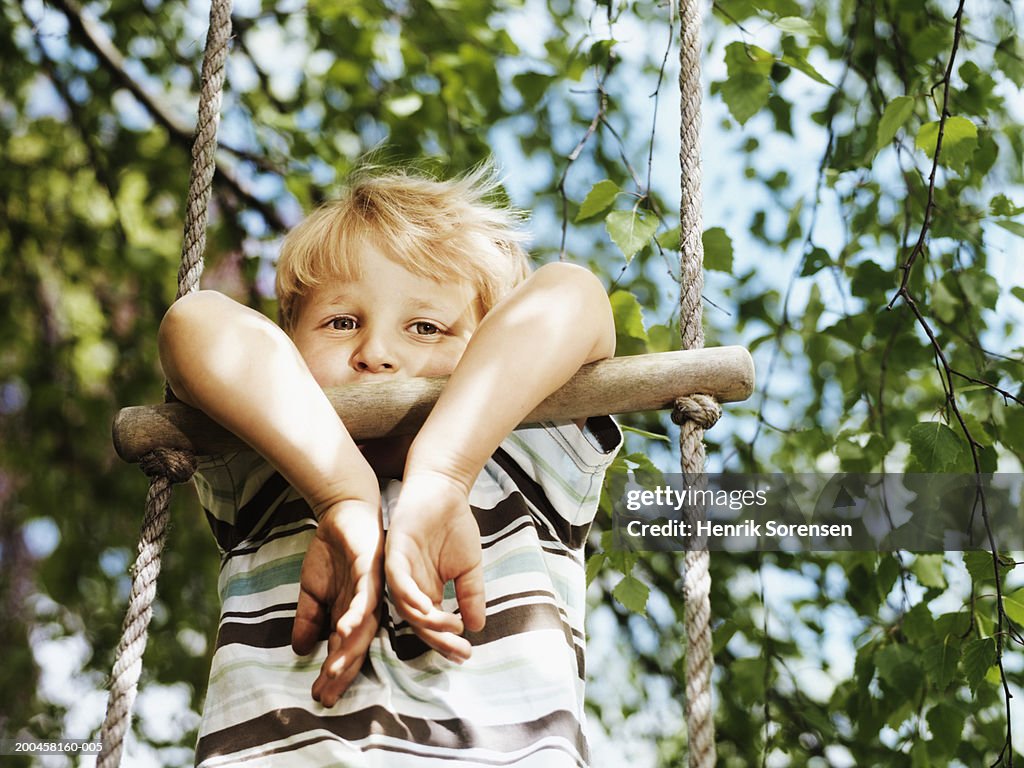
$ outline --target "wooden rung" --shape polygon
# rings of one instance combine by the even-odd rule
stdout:
[[[750,397],[754,386],[754,364],[748,350],[738,346],[720,347],[613,358],[584,366],[569,382],[542,402],[523,423],[579,419],[594,415],[654,410],[669,407],[677,397],[698,393],[710,394],[720,402],[736,402]],[[327,395],[355,441],[412,433],[422,425],[442,390],[446,377],[365,382],[327,390]],[[217,455],[244,447],[242,441],[199,411],[180,403],[126,407],[114,417],[112,442],[120,458],[133,464],[154,447],[174,448],[200,455]]]

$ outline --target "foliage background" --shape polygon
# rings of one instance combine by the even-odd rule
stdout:
[[[745,343],[759,364],[758,392],[707,435],[712,467],[746,471],[1020,471],[1024,454],[1022,205],[1024,48],[1017,34],[1024,11],[1021,2],[921,0],[719,0],[706,20],[706,314],[708,343]],[[117,407],[161,398],[154,332],[173,291],[206,8],[200,3],[3,0],[0,7],[0,648],[0,731],[43,737],[86,737],[102,719],[104,683],[120,626],[146,480],[119,463],[108,444],[109,424]],[[618,323],[620,355],[677,346],[675,212],[678,208],[672,8],[646,0],[309,0],[249,0],[237,4],[205,283],[272,314],[271,267],[280,233],[333,190],[359,158],[383,143],[380,163],[417,162],[443,172],[462,171],[495,152],[514,205],[531,210],[537,261],[565,257],[590,265],[608,283]],[[721,765],[1010,765],[1024,738],[1009,739],[1024,718],[1007,697],[1021,699],[1024,581],[1012,554],[997,568],[990,554],[737,555],[713,557],[717,727]],[[681,765],[682,633],[679,559],[665,555],[637,558],[602,547],[596,531],[592,548],[590,699],[597,755],[647,765]],[[179,492],[140,696],[135,761],[189,765],[215,628],[217,557],[191,495]],[[633,434],[619,468],[672,471],[670,423],[655,413],[629,422],[656,437]]]

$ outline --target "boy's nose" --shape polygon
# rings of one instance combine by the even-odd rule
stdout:
[[[389,353],[387,347],[380,339],[368,338],[354,350],[351,361],[352,367],[359,372],[370,373],[388,373],[395,372],[398,368],[396,357]]]

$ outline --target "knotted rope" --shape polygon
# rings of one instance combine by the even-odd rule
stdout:
[[[135,564],[132,569],[132,589],[112,672],[107,712],[100,734],[103,747],[97,763],[98,768],[114,768],[120,764],[142,668],[142,659],[148,639],[148,631],[168,526],[171,485],[189,481],[196,469],[195,457],[185,452],[159,449],[144,456],[139,465],[151,480]],[[178,277],[177,298],[198,290],[206,241],[207,214],[215,168],[216,138],[231,28],[231,0],[212,0],[209,28],[202,66],[198,121],[193,146],[181,261]]]
[[[680,73],[680,165],[681,177],[680,242],[680,330],[683,349],[703,348],[702,303],[703,273],[701,160],[700,151],[701,105],[700,27],[702,15],[697,0],[686,0],[681,7]],[[711,692],[711,675],[713,664],[710,622],[710,589],[709,556],[706,539],[698,538],[684,555],[684,621],[687,633],[685,710],[687,723],[689,768],[713,768],[716,758]],[[696,395],[678,400],[672,417],[680,426],[681,469],[688,484],[704,486],[705,452],[702,433],[716,422],[721,412],[714,400],[706,395]],[[703,510],[693,510],[695,514],[703,516]]]

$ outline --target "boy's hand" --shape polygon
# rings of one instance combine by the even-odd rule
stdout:
[[[322,628],[329,617],[331,631],[328,640],[328,655],[312,688],[312,697],[325,706],[332,707],[358,674],[380,620],[379,610],[382,593],[382,568],[383,540],[379,509],[364,501],[346,501],[331,508],[321,516],[315,538],[310,543],[303,562],[300,580],[300,592],[292,636],[292,649],[299,655],[308,655],[319,640]]]
[[[398,611],[424,642],[451,660],[461,663],[470,657],[471,645],[461,634],[465,628],[475,632],[483,628],[485,621],[484,582],[479,528],[469,506],[467,488],[442,474],[422,472],[408,475],[403,479],[402,490],[391,517],[386,543],[385,572],[392,599]],[[453,579],[461,617],[439,610],[445,583]]]

